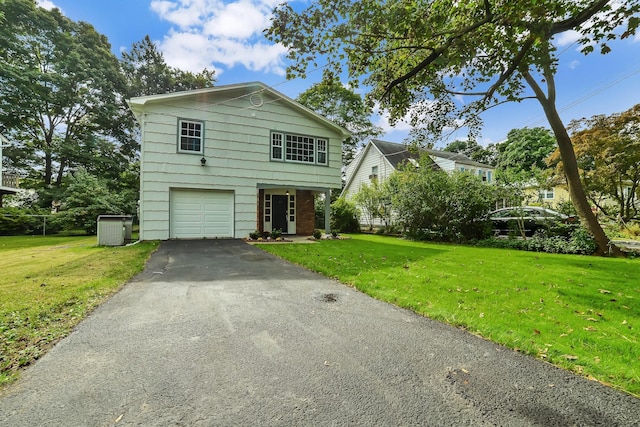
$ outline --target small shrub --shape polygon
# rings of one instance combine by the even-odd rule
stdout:
[[[273,239],[277,239],[281,237],[282,235],[282,231],[279,229],[273,229],[271,233],[271,238]]]
[[[330,231],[332,232],[330,232],[333,238],[337,238],[339,234],[339,231],[334,229],[332,230]]]
[[[261,235],[259,230],[255,230],[257,231],[251,232],[249,234],[249,238],[252,240],[257,240],[260,236]]]
[[[320,240],[322,237],[322,231],[318,229],[315,229],[313,233],[313,237],[317,240]]]
[[[573,253],[580,254],[592,254],[597,250],[597,245],[592,235],[591,235],[585,228],[581,227],[575,230],[570,239],[569,243],[569,247]]]
[[[477,241],[476,246],[486,247],[505,248],[530,251],[564,254],[582,254],[589,255],[594,253],[597,247],[593,238],[589,232],[582,227],[578,227],[573,231],[569,237],[559,235],[555,235],[547,230],[540,230],[535,233],[533,237],[527,239],[511,238],[504,239],[492,238]]]
[[[48,210],[35,208],[23,208],[10,207],[6,208],[0,208],[0,235],[42,235],[46,226],[46,234],[53,234],[59,231],[60,227]],[[43,215],[47,217],[45,222]]]

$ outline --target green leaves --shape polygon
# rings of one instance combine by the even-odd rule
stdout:
[[[367,139],[382,135],[382,129],[374,125],[371,121],[371,108],[365,103],[360,95],[345,87],[338,81],[326,79],[316,84],[298,96],[297,101],[337,124],[349,130],[352,134],[350,138],[343,142],[343,161],[345,165],[349,164],[357,151]]]
[[[580,41],[586,54],[596,45],[603,54],[611,50],[608,42],[619,37],[615,29],[627,22],[626,37],[634,33],[639,24],[637,16],[640,2],[634,0],[611,6],[607,3],[584,0],[543,0],[520,2],[472,1],[463,2],[433,1],[382,2],[377,0],[313,2],[307,9],[298,12],[288,5],[276,7],[271,28],[266,31],[267,37],[288,47],[292,65],[289,69],[290,76],[303,75],[310,64],[326,64],[328,73],[339,75],[347,74],[351,85],[364,85],[370,89],[368,98],[378,102],[391,113],[392,120],[411,113],[413,122],[427,125],[427,130],[436,137],[457,118],[466,124],[478,125],[476,120],[468,120],[487,108],[500,102],[520,100],[529,95],[525,90],[524,73],[555,70],[557,58],[552,38],[564,32],[575,29],[583,35]],[[426,112],[415,107],[428,101],[435,107]],[[471,100],[463,105],[454,98],[463,93]]]

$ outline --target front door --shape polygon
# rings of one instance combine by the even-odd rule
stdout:
[[[288,196],[284,195],[272,195],[272,230],[279,229],[283,233],[288,233],[288,213],[287,209],[288,201]]]

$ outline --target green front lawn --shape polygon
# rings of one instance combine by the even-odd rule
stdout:
[[[374,297],[465,329],[488,339],[628,392],[640,397],[640,260],[633,260],[526,252],[510,250],[415,242],[390,237],[367,235],[353,235],[349,240],[327,240],[312,244],[259,245],[264,250],[352,286]]]
[[[0,237],[0,386],[16,378],[18,369],[33,362],[58,340],[68,334],[77,323],[99,304],[142,269],[150,253],[157,247],[157,243],[142,243],[127,247],[96,247],[96,237],[57,237],[23,236],[17,237]]]

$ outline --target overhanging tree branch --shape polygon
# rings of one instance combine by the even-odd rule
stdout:
[[[552,35],[557,34],[574,29],[587,21],[592,17],[599,12],[608,4],[610,0],[598,0],[574,16],[565,20],[555,23],[551,26],[549,34]]]
[[[485,0],[484,2],[485,10],[485,15],[483,19],[460,30],[448,39],[440,48],[434,49],[431,54],[408,72],[389,83],[386,88],[382,96],[383,98],[388,96],[391,90],[399,85],[415,76],[423,70],[430,64],[441,56],[453,43],[455,41],[465,35],[474,31],[484,25],[492,21],[493,15],[489,1]]]

